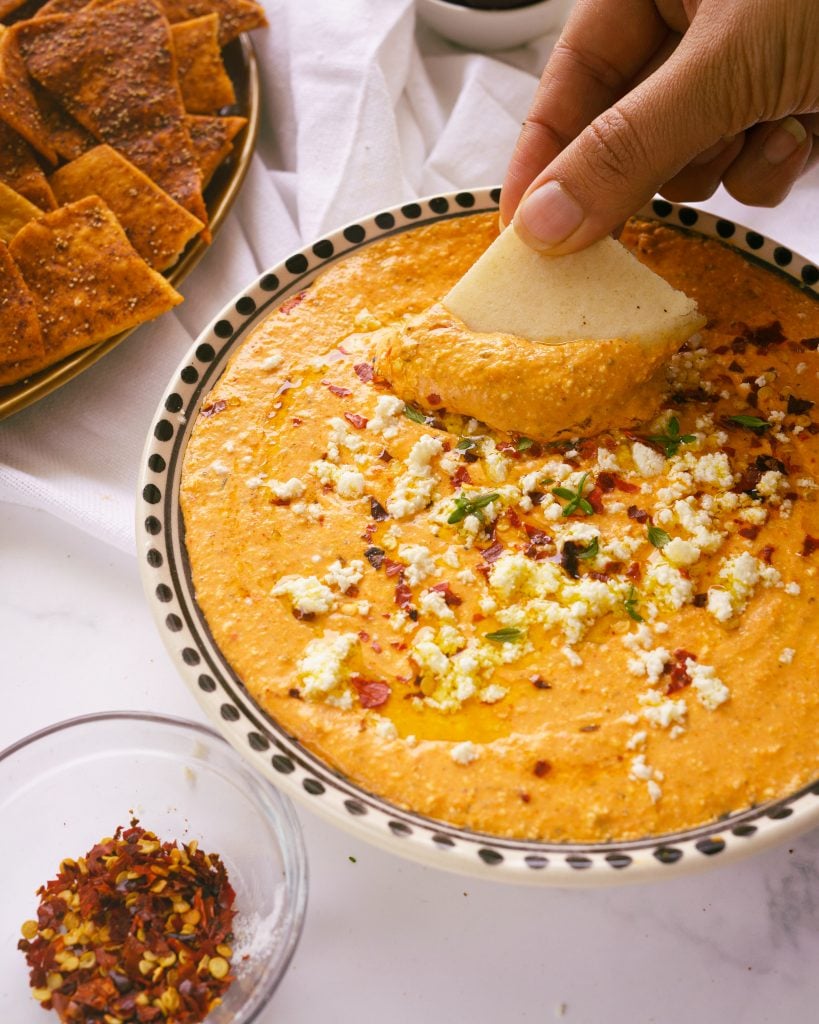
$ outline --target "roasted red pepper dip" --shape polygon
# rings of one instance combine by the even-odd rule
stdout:
[[[231,964],[235,894],[219,855],[200,852],[195,840],[189,843],[163,842],[132,820],[130,828],[119,827],[112,838],[103,838],[83,858],[62,860],[57,877],[38,889],[40,900],[36,920],[24,922],[18,948],[25,953],[34,997],[44,1009],[54,1009],[62,1021],[80,1024],[123,1024],[160,1021],[170,1024],[195,1024],[216,1007],[233,979]]]

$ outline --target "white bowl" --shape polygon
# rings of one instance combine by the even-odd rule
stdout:
[[[481,51],[495,51],[523,45],[561,26],[573,0],[545,0],[523,7],[511,9],[479,9],[464,7],[446,0],[417,0],[416,8],[419,17],[443,37],[464,47]]]

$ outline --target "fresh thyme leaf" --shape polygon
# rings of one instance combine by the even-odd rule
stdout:
[[[514,643],[519,641],[523,637],[523,632],[519,629],[512,627],[504,627],[496,631],[484,634],[487,639],[493,642],[500,643]]]
[[[567,501],[567,503],[563,508],[562,515],[565,517],[571,516],[578,508],[586,515],[592,515],[594,510],[591,504],[583,495],[585,484],[590,473],[586,472],[582,476],[578,484],[576,491],[561,486],[552,489],[552,494]]]
[[[534,443],[533,439],[523,436],[518,439],[516,446],[516,451],[521,452],[526,451],[532,447]]]
[[[747,415],[733,415],[726,418],[731,422],[747,428],[757,433],[763,433],[765,430],[770,429],[771,425],[768,421],[755,416]]]
[[[594,537],[590,542],[587,547],[577,550],[576,554],[579,559],[586,560],[595,558],[599,552],[599,537]]]
[[[644,622],[643,617],[637,612],[638,597],[634,586],[631,585],[628,593],[623,602],[624,607],[626,612],[630,618],[637,622]]]
[[[455,447],[459,451],[469,451],[477,447],[477,443],[474,438],[465,437],[460,438]]]
[[[668,533],[659,527],[649,525],[647,533],[650,543],[657,548],[661,548],[670,542],[671,539]]]
[[[677,454],[681,443],[690,443],[696,440],[695,435],[690,434],[680,435],[680,428],[678,418],[673,416],[669,420],[666,427],[666,432],[662,434],[648,435],[647,440],[662,447],[667,458]]]
[[[405,405],[403,412],[405,416],[414,422],[421,424],[425,424],[427,422],[427,418],[423,412],[409,405]]]
[[[500,497],[498,493],[493,492],[475,496],[470,498],[459,495],[455,498],[455,508],[447,520],[448,524],[454,525],[460,522],[470,515],[474,515],[482,521],[482,510]]]

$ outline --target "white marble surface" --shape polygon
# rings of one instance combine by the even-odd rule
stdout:
[[[605,890],[542,890],[471,880],[415,865],[360,843],[299,808],[308,850],[311,878],[306,927],[291,967],[259,1024],[293,1024],[445,1021],[598,1024],[674,1024],[692,1021],[750,1024],[778,1021],[802,1024],[815,1019],[819,991],[819,831],[750,859],[677,880]],[[157,634],[144,601],[135,560],[46,513],[0,504],[0,544],[3,585],[0,599],[3,693],[0,748],[53,721],[88,712],[124,708],[149,709],[202,720],[197,704],[180,683]]]

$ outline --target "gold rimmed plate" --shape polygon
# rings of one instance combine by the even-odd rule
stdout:
[[[226,113],[247,118],[248,123],[237,137],[231,154],[216,171],[204,194],[209,217],[209,224],[214,240],[238,193],[249,166],[257,135],[259,118],[259,78],[257,61],[250,39],[245,34],[226,46],[223,52],[226,70],[235,88],[236,104]],[[0,387],[0,421],[41,399],[77,376],[126,339],[139,327],[130,329],[76,353],[12,385]],[[192,271],[209,247],[200,236],[191,242],[177,262],[164,274],[175,287]]]

